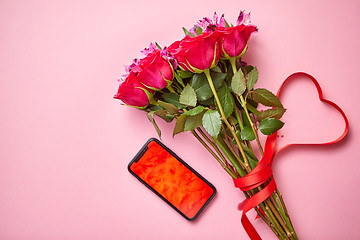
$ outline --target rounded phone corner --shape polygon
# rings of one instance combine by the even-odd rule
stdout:
[[[131,169],[131,166],[133,162],[132,160],[127,166],[128,171],[131,173],[133,173]]]
[[[160,140],[154,137],[153,137],[149,139],[148,140],[145,145],[149,144],[151,141],[154,141],[158,143],[160,142]]]

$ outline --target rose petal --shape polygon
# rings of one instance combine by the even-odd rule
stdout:
[[[152,90],[148,89],[138,80],[133,72],[130,72],[129,76],[121,84],[119,87],[118,91],[115,95],[114,98],[121,100],[124,103],[130,106],[139,107],[144,107],[148,105],[149,101],[149,99],[146,93],[143,89],[145,89],[151,93],[155,93]]]

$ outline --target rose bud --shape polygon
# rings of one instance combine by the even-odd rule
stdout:
[[[206,69],[212,68],[217,64],[219,57],[219,47],[216,39],[213,32],[205,33],[196,37],[191,37],[187,35],[180,41],[176,41],[167,48],[167,51],[175,57],[181,67],[185,70],[194,72],[198,73],[202,72]]]
[[[138,67],[139,69],[137,77],[139,81],[149,88],[156,90],[160,90],[168,86],[171,82],[173,78],[173,71],[172,67],[169,62],[162,57],[160,50],[155,50],[150,53],[144,58],[140,61]]]
[[[124,104],[134,107],[139,108],[145,108],[149,103],[150,98],[151,98],[154,93],[154,91],[145,87],[137,78],[134,72],[131,71],[125,81],[120,84],[117,94],[115,94],[114,98],[121,100]]]
[[[245,53],[248,41],[250,36],[252,32],[256,31],[256,27],[249,25],[247,26],[242,24],[238,26],[232,27],[215,27],[215,31],[218,41],[220,45],[220,56],[227,59],[237,57],[242,57]]]

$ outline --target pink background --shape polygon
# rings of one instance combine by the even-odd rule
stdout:
[[[181,26],[190,27],[200,18],[211,15],[215,11],[225,14],[229,22],[235,22],[240,9],[251,11],[253,23],[259,26],[260,31],[252,37],[246,61],[258,67],[261,79],[258,85],[276,91],[284,79],[295,71],[306,71],[318,78],[326,97],[338,103],[348,115],[350,122],[350,134],[342,143],[326,147],[300,147],[289,149],[278,155],[274,164],[275,177],[285,199],[300,239],[360,239],[360,211],[357,205],[360,201],[359,116],[358,106],[360,85],[359,72],[360,2],[356,0],[315,1],[311,0],[295,1],[276,0],[272,1],[196,1],[190,0],[170,2],[164,0],[143,1],[0,1],[0,233],[0,240],[121,239],[248,239],[240,223],[241,213],[236,210],[237,203],[244,199],[243,194],[232,186],[232,181],[211,157],[190,134],[181,134],[172,139],[171,134],[173,125],[157,120],[163,132],[163,142],[217,187],[218,194],[196,222],[188,222],[165,204],[127,172],[127,164],[148,138],[157,136],[143,112],[123,106],[112,98],[118,87],[117,79],[124,73],[123,65],[128,64],[151,41],[157,41],[164,46],[183,37]],[[320,141],[334,139],[343,129],[342,119],[333,109],[318,102],[315,90],[309,81],[299,82],[288,87],[284,95],[284,104],[288,109],[279,143],[298,141]],[[255,214],[250,212],[250,217],[263,239],[277,239],[262,221],[253,221]]]

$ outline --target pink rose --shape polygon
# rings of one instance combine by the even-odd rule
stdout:
[[[220,45],[220,55],[222,58],[226,58],[241,57],[246,49],[247,44],[249,39],[252,32],[256,31],[256,27],[251,25],[247,26],[242,24],[238,26],[232,27],[215,27],[215,31],[218,41]]]
[[[120,84],[118,91],[114,98],[119,99],[125,104],[133,107],[142,108],[146,107],[149,103],[149,95],[154,94],[154,91],[145,87],[137,78],[134,72],[131,71],[125,81]]]
[[[219,47],[216,39],[213,32],[205,33],[196,37],[185,36],[181,41],[177,41],[170,45],[166,50],[175,57],[181,67],[186,70],[199,73],[205,70],[213,67],[217,64],[219,57]]]
[[[159,90],[164,88],[168,86],[171,82],[173,78],[173,71],[172,67],[169,62],[162,57],[160,50],[154,50],[153,52],[149,53],[145,58],[141,59],[137,67],[138,67],[137,72],[137,76],[138,80],[146,86],[152,89]]]

